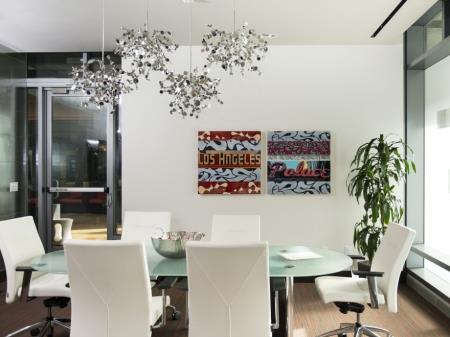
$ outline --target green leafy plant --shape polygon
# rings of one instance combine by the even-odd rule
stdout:
[[[407,175],[412,171],[416,172],[416,167],[413,161],[408,158],[408,153],[413,154],[412,150],[400,137],[391,135],[385,137],[382,133],[378,138],[374,138],[359,147],[351,164],[351,169],[347,181],[347,186],[349,195],[356,197],[358,203],[362,200],[364,204],[364,213],[362,219],[355,224],[353,242],[358,251],[368,258],[371,262],[389,223],[394,222],[399,223],[403,217],[404,211],[401,201],[396,194],[395,188],[406,179]]]

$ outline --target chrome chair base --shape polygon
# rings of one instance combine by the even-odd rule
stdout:
[[[56,318],[53,316],[52,307],[56,306],[56,304],[61,308],[65,307],[70,299],[60,298],[48,298],[50,299],[44,300],[44,304],[47,308],[47,316],[44,320],[22,328],[5,336],[6,337],[11,337],[20,335],[28,330],[32,336],[44,337],[45,336],[52,336],[54,327],[58,326],[70,331],[70,319],[60,318]]]
[[[40,337],[49,336],[53,335],[53,330],[55,326],[59,326],[65,329],[70,331],[69,319],[65,319],[51,318],[53,319],[48,319],[44,321],[38,322],[34,324],[24,327],[9,334],[5,337],[11,337],[20,335],[27,331],[31,331],[32,336],[36,336]]]
[[[382,337],[378,333],[382,334],[386,337],[393,337],[389,331],[385,329],[378,327],[373,326],[363,325],[358,322],[356,323],[342,323],[340,328],[335,330],[324,333],[316,337],[329,337],[334,336],[343,337],[350,333],[355,337],[361,337],[365,336],[374,337]]]

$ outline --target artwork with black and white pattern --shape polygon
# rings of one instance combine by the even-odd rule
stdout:
[[[331,183],[330,146],[331,136],[330,132],[318,131],[273,131],[268,133],[267,140],[267,190],[269,194],[281,195],[290,194],[327,194],[331,193]]]

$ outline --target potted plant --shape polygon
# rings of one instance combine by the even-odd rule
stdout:
[[[400,137],[391,135],[385,137],[382,133],[378,138],[374,138],[359,147],[351,164],[351,170],[348,176],[347,185],[349,195],[356,197],[357,202],[363,201],[364,213],[361,220],[355,224],[353,241],[354,245],[360,253],[368,258],[365,269],[369,268],[380,241],[387,228],[389,223],[394,222],[399,223],[403,217],[404,211],[402,204],[396,193],[396,187],[405,181],[407,174],[416,170],[414,162],[408,158],[408,153],[413,153],[410,147],[404,143]]]

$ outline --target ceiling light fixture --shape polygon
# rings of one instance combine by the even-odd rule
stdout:
[[[131,79],[124,78],[125,73],[118,64],[115,64],[108,54],[108,65],[105,61],[105,7],[104,0],[102,0],[102,44],[101,59],[92,59],[83,62],[82,66],[78,68],[74,67],[71,73],[73,80],[72,90],[80,91],[89,96],[89,100],[84,102],[83,105],[86,106],[90,103],[94,103],[100,109],[109,105],[113,110],[119,103],[120,95],[134,90],[136,86]]]
[[[122,28],[123,33],[121,39],[116,39],[117,46],[114,52],[119,56],[130,59],[131,70],[128,74],[132,79],[133,83],[138,83],[141,75],[148,81],[150,78],[151,71],[166,72],[168,64],[170,61],[166,53],[173,53],[179,46],[173,42],[170,31],[155,30],[150,34],[149,27],[149,0],[147,2],[147,10],[146,23],[143,29],[136,30],[132,29]]]
[[[219,97],[218,86],[220,82],[220,78],[211,78],[209,75],[209,69],[206,67],[201,71],[192,68],[192,6],[194,1],[188,1],[190,8],[190,35],[189,58],[190,66],[189,70],[182,73],[175,73],[172,71],[167,71],[165,80],[160,81],[160,94],[167,93],[173,97],[169,105],[171,114],[177,113],[185,117],[194,117],[198,118],[200,112],[210,106],[210,101],[214,99],[221,104],[223,104]]]
[[[268,39],[276,36],[272,34],[257,34],[254,29],[248,28],[248,23],[244,23],[240,29],[236,30],[236,1],[233,1],[233,31],[229,33],[225,31],[214,28],[212,25],[208,25],[210,32],[204,35],[202,41],[202,52],[207,53],[208,66],[213,64],[217,64],[231,75],[234,75],[234,67],[239,68],[242,75],[247,71],[257,72],[262,75],[257,63],[263,59],[268,50]]]

